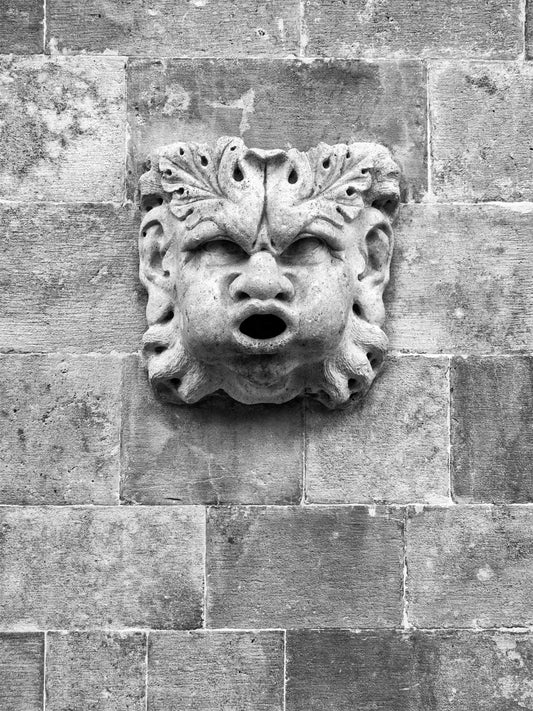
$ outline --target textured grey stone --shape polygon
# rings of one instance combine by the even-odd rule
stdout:
[[[430,353],[441,352],[483,353],[531,350],[533,346],[533,292],[530,287],[533,276],[533,243],[531,236],[533,221],[533,206],[529,204],[515,205],[436,205],[404,206],[396,231],[397,237],[390,284],[385,296],[388,319],[387,329],[392,349]]]
[[[530,510],[523,507],[458,507],[442,510],[428,510],[416,515],[407,524],[407,546],[409,621],[417,627],[499,627],[528,626],[533,624],[533,606],[531,600],[531,588],[533,584],[533,521]]]
[[[117,57],[4,57],[0,59],[0,78],[2,85],[0,105],[2,152],[0,156],[0,196],[8,199],[93,201],[121,200],[123,196],[124,148],[126,134],[125,113],[125,75],[124,60]]]
[[[109,504],[118,503],[121,362],[117,357],[80,357],[3,355],[0,359],[0,504],[19,504]]]
[[[4,711],[42,711],[43,703],[44,634],[0,634],[0,708]]]
[[[516,356],[509,358],[458,358],[454,360],[452,371],[452,464],[454,496],[460,501],[524,503],[533,501],[533,358]]]
[[[429,85],[432,133],[431,141],[433,184],[434,193],[443,201],[520,201],[533,199],[533,67],[526,63],[496,62],[471,62],[458,63],[431,63],[429,71]]]
[[[3,563],[2,594],[0,598],[0,629],[68,629],[137,627],[190,628],[200,626],[203,595],[204,512],[199,508],[67,507],[3,507],[0,511],[0,553]]]
[[[308,55],[347,57],[385,57],[418,56],[478,57],[510,59],[518,58],[522,49],[522,9],[519,0],[452,0],[446,3],[436,0],[374,0],[370,3],[366,0],[305,0],[304,44]]]
[[[225,400],[213,400],[188,408],[162,403],[156,400],[149,386],[146,374],[136,357],[131,356],[126,363],[124,379],[124,404],[122,436],[122,478],[121,497],[125,502],[146,504],[201,503],[296,503],[300,501],[303,463],[303,409],[300,401],[279,406],[245,406]]]
[[[310,405],[306,417],[306,471],[307,497],[311,503],[356,503],[380,501],[405,503],[417,501],[442,502],[448,498],[448,361],[443,358],[400,357],[387,359],[382,373],[361,407],[326,415],[314,405]]]
[[[186,709],[201,709],[205,711],[218,711],[222,709],[245,711],[283,711],[284,669],[284,641],[282,632],[206,631],[194,632],[151,632],[149,645],[149,683],[148,704],[151,711],[182,711]]]
[[[375,141],[388,146],[408,177],[408,183],[404,187],[404,196],[420,197],[426,189],[426,76],[423,64],[417,61],[368,63],[354,61],[242,60],[132,59],[128,66],[128,114],[131,130],[130,169],[132,194],[145,160],[155,148],[177,140],[207,142],[224,135],[239,135],[249,146],[267,149],[293,147],[304,150],[323,141],[330,144],[357,141]]]
[[[287,711],[398,711],[443,711],[479,709],[486,711],[512,711],[531,708],[533,651],[533,639],[530,633],[480,632],[370,632],[301,630],[288,632],[287,641]]]
[[[43,48],[43,2],[39,0],[19,0],[15,2],[5,3],[0,16],[0,45],[4,54],[13,53],[23,54],[28,53],[40,53]]]
[[[299,37],[299,0],[275,0],[264,4],[250,0],[160,0],[156,3],[147,4],[141,0],[89,0],[83,3],[74,3],[69,0],[47,0],[48,45],[51,50],[71,53],[80,50],[91,52],[109,51],[126,55],[183,56],[231,56],[248,55],[284,56],[298,51]]]
[[[146,660],[146,637],[144,633],[67,632],[50,632],[47,636],[46,669],[46,711],[70,711],[77,708],[86,711],[145,711]]]
[[[0,350],[83,352],[119,350],[124,351],[137,350],[142,335],[144,299],[137,284],[136,213],[128,208],[121,209],[108,205],[5,204],[0,206],[0,220],[3,227],[2,249],[0,253]]]
[[[267,507],[210,509],[208,520],[207,559],[207,622],[209,627],[391,627],[400,625],[402,611],[401,596],[402,567],[401,512],[388,515],[385,511],[371,517],[366,510],[347,507],[277,508]]]

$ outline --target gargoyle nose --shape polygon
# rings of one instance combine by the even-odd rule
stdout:
[[[284,301],[290,301],[294,295],[294,288],[292,282],[282,274],[274,257],[269,252],[261,251],[251,256],[242,272],[230,285],[230,294],[235,300],[256,299],[264,300],[277,299]]]

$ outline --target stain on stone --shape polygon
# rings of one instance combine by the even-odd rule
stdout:
[[[465,80],[472,86],[485,90],[489,95],[495,95],[498,91],[498,87],[494,80],[490,78],[487,74],[484,74],[480,76],[475,76],[465,75]]]

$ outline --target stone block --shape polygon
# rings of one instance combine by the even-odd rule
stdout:
[[[533,67],[526,63],[496,62],[471,62],[461,63],[437,62],[430,64],[429,81],[433,188],[438,199],[445,201],[531,201],[533,197]]]
[[[3,53],[27,54],[43,52],[43,2],[39,0],[17,0],[16,2],[6,3],[2,10],[0,18],[0,44]]]
[[[0,197],[11,200],[102,201],[123,200],[126,126],[124,60],[118,57],[62,57],[46,58],[42,56],[12,57],[0,58],[0,115],[2,119],[2,152],[0,158]]]
[[[169,405],[156,400],[148,383],[147,374],[137,358],[132,356],[126,361],[124,379],[124,409],[122,421],[122,475],[121,498],[128,503],[154,504],[247,503],[251,504],[300,502],[303,464],[303,407],[301,401],[279,406],[245,406],[227,399],[212,399],[194,406]]]
[[[401,357],[387,359],[383,370],[361,407],[326,414],[315,405],[310,405],[306,417],[306,479],[308,500],[314,503],[410,502],[419,501],[442,502],[448,500],[448,360],[443,358]]]
[[[43,703],[44,634],[0,634],[0,708],[4,711],[42,711]]]
[[[444,352],[491,353],[531,350],[533,346],[533,292],[530,285],[533,278],[533,243],[531,236],[533,221],[533,206],[529,204],[514,205],[436,205],[404,206],[396,233],[396,245],[393,260],[391,282],[385,296],[388,316],[387,329],[393,349],[426,353]]]
[[[359,632],[335,630],[302,630],[287,632],[287,711],[373,711],[377,710],[446,711],[453,709],[482,709],[486,711],[512,711],[531,708],[531,670],[533,662],[533,638],[530,633],[480,632]]]
[[[384,511],[371,516],[366,509],[347,507],[242,507],[210,509],[208,519],[207,550],[207,626],[212,627],[392,627],[400,625],[402,613],[402,570],[401,511],[389,515]]]
[[[150,633],[148,662],[149,666],[148,705],[151,711],[181,711],[185,709],[201,709],[205,711],[218,711],[222,709],[245,711],[283,711],[284,668],[284,641],[282,632],[214,631],[192,632],[154,632]]]
[[[141,0],[89,0],[83,4],[62,0],[47,0],[47,21],[50,50],[69,53],[81,51],[94,52],[110,52],[125,55],[186,56],[284,56],[299,51],[299,0],[274,0],[267,3],[258,3],[253,0],[161,0],[154,4],[147,4]]]
[[[0,504],[109,504],[118,503],[121,363],[117,357],[95,357],[27,356],[7,355],[0,358]]]
[[[529,626],[533,624],[533,607],[531,597],[533,581],[533,520],[530,510],[524,507],[456,507],[443,510],[428,510],[416,515],[408,522],[407,531],[408,597],[410,622],[419,627],[468,627]]]
[[[143,164],[155,147],[178,141],[210,142],[222,135],[241,136],[249,147],[307,149],[320,142],[376,141],[389,147],[410,180],[403,187],[404,198],[420,197],[426,189],[426,74],[422,63],[417,61],[368,63],[364,62],[281,60],[228,60],[132,59],[128,66],[128,115],[131,128],[131,186],[133,190]]]
[[[120,209],[110,205],[0,204],[0,218],[3,228],[3,248],[0,253],[0,351],[16,350],[40,352],[134,351],[138,349],[144,326],[144,294],[138,281],[138,256],[136,246],[137,221],[135,211],[126,208]]]
[[[52,632],[47,635],[46,671],[46,711],[70,711],[74,709],[82,709],[104,711],[145,711],[146,660],[146,637],[144,633],[68,632]]]
[[[533,5],[530,3],[526,3],[526,34],[525,41],[526,45],[525,50],[526,58],[529,59],[533,58]]]
[[[42,508],[4,507],[0,509],[0,553],[3,563],[2,594],[0,598],[0,630],[36,629],[88,629],[131,627],[192,628],[200,625],[202,612],[204,561],[204,511],[198,507],[138,507],[46,507]]]
[[[378,0],[374,3],[363,0],[345,0],[341,3],[334,0],[306,0],[305,7],[304,43],[308,55],[332,56],[349,58],[364,57],[400,57],[404,56],[445,57],[453,58],[478,56],[493,59],[517,59],[522,51],[522,12],[519,0],[486,0],[481,3],[476,0],[453,0],[444,4],[438,0]]]
[[[533,472],[531,464],[533,457],[533,358],[516,356],[509,358],[458,358],[454,360],[452,372],[452,468],[454,497],[460,502],[486,502],[527,503],[533,501]]]

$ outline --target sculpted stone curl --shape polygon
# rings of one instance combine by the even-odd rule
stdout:
[[[399,170],[385,147],[370,143],[320,145],[308,151],[248,149],[240,139],[224,137],[212,145],[178,143],[161,148],[140,180],[141,209],[145,212],[140,231],[140,279],[148,291],[147,322],[143,352],[152,386],[161,398],[176,403],[193,403],[220,390],[242,403],[282,403],[303,393],[316,398],[332,409],[363,397],[379,370],[388,341],[381,327],[385,318],[382,294],[388,281],[393,242],[391,224],[399,205]]]

